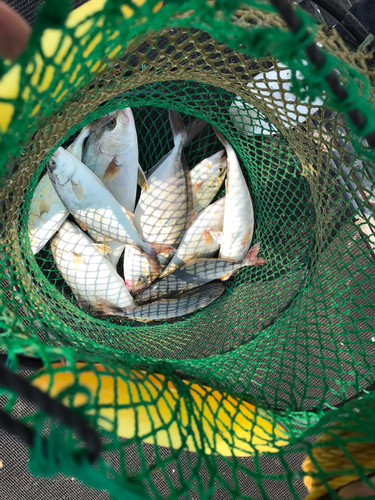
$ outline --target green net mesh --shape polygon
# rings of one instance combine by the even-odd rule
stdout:
[[[338,486],[375,472],[373,394],[366,391],[374,381],[373,370],[375,350],[374,275],[374,154],[364,139],[374,123],[373,76],[365,61],[371,57],[365,48],[351,53],[335,34],[318,27],[300,12],[304,30],[292,36],[270,6],[250,1],[240,10],[235,2],[169,4],[163,7],[156,1],[122,4],[113,0],[89,3],[91,9],[66,20],[65,2],[54,12],[49,1],[41,11],[27,52],[13,65],[2,62],[0,88],[1,241],[0,348],[8,352],[13,370],[17,369],[16,353],[40,357],[45,365],[45,390],[72,407],[99,431],[105,449],[94,466],[72,454],[83,447],[80,439],[39,412],[31,411],[24,421],[49,440],[48,454],[36,445],[30,452],[32,473],[50,475],[60,471],[75,476],[92,487],[107,489],[112,498],[191,498],[271,498],[274,490],[282,498],[299,498],[308,492],[296,491],[295,479],[307,476],[306,485],[321,494],[328,491],[335,497]],[[147,172],[173,145],[167,109],[177,109],[186,122],[197,116],[221,130],[235,148],[253,198],[256,223],[254,241],[260,241],[267,266],[241,269],[220,298],[203,310],[167,323],[148,325],[117,318],[103,319],[80,307],[56,267],[48,245],[34,257],[28,235],[28,214],[33,193],[49,159],[58,146],[69,144],[82,126],[112,110],[131,106],[135,117],[142,166]],[[222,147],[209,126],[185,150],[190,169]],[[338,103],[324,79],[328,69],[336,68],[350,92],[350,101]],[[313,35],[322,44],[328,64],[318,71],[305,58],[303,50]],[[355,105],[369,121],[360,134],[346,114]],[[6,411],[11,414],[18,397],[7,392]],[[107,383],[113,399],[102,395]],[[319,449],[324,451],[326,461],[320,461]],[[300,465],[304,456],[308,457],[303,470]],[[65,365],[52,363],[64,359]]]

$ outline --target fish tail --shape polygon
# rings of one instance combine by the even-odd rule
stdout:
[[[229,142],[219,130],[214,127],[213,128],[213,129],[215,133],[220,141],[224,146],[226,148],[229,144]]]
[[[127,309],[122,309],[114,307],[106,307],[105,309],[101,309],[101,311],[100,312],[104,315],[109,316],[107,315],[118,316],[123,316],[127,317],[128,313]]]
[[[181,143],[183,147],[184,147],[193,140],[193,139],[203,128],[207,124],[204,120],[200,119],[196,119],[191,122],[187,125],[184,124],[178,112],[174,110],[169,110],[169,117],[175,145],[179,137],[181,137]]]
[[[160,263],[157,258],[157,254],[172,253],[176,251],[176,250],[173,246],[164,244],[156,243],[152,243],[148,242],[148,246],[147,250],[143,249],[143,253],[149,262],[154,271],[156,271],[159,275],[161,270]]]
[[[99,312],[104,315],[108,315],[125,316],[126,314],[126,309],[121,308],[116,306],[116,305],[109,301],[101,298],[97,298],[95,303],[92,304],[98,312]]]
[[[243,261],[244,266],[262,265],[267,263],[266,262],[266,261],[258,256],[259,251],[261,246],[260,242],[254,245],[249,251],[245,257]]]
[[[143,255],[145,256],[153,270],[157,273],[160,274],[160,270],[161,270],[160,264],[157,258],[157,252],[152,251],[148,252],[147,251],[143,251]]]

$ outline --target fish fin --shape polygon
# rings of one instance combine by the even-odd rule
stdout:
[[[203,120],[199,119],[194,120],[186,126],[182,120],[179,114],[176,110],[169,110],[169,118],[175,145],[178,137],[181,136],[181,142],[183,147],[184,147],[193,140],[193,139],[207,123]]]
[[[213,231],[213,228],[209,229],[205,229],[203,233],[204,234],[204,238],[205,244],[207,247],[209,246],[213,238],[211,231]]]
[[[79,254],[74,251],[73,252],[73,263],[76,270],[77,272],[80,265],[81,264],[85,262],[85,261],[84,257],[80,254]]]
[[[183,263],[183,261],[181,261],[181,263],[177,265],[178,264],[173,263],[173,265],[169,264],[168,264],[160,275],[159,278],[163,278],[174,272],[180,268],[180,267]]]
[[[96,302],[92,304],[93,306],[104,314],[107,315],[124,315],[124,310],[118,307],[110,301],[104,298],[100,297],[95,297]]]
[[[176,251],[176,249],[170,245],[166,245],[157,243],[149,243],[151,250],[148,252],[143,251],[144,256],[146,257],[150,264],[153,270],[159,275],[161,270],[160,263],[157,258],[157,254],[162,253],[171,253]]]
[[[153,270],[159,275],[161,270],[160,264],[156,256],[156,253],[152,252],[143,252],[144,257],[145,256]]]
[[[252,247],[246,255],[243,261],[244,266],[261,265],[266,264],[266,261],[258,256],[261,246],[260,242],[252,246]]]
[[[134,213],[133,213],[129,210],[124,207],[122,207],[127,216],[131,219],[129,220],[132,220],[134,216]]]
[[[224,238],[224,232],[222,231],[210,231],[210,233],[213,239],[220,245],[222,245]]]
[[[214,127],[213,128],[213,129],[215,133],[220,141],[224,146],[226,148],[229,143],[229,142],[219,130]]]
[[[111,252],[111,248],[108,246],[102,243],[100,244],[94,244],[94,245],[99,252],[104,255],[105,255]]]
[[[201,182],[198,182],[194,185],[192,189],[193,189],[193,194],[196,195],[199,191],[201,188],[203,184],[203,181],[199,181]]]
[[[118,165],[115,160],[115,158],[113,158],[106,169],[103,176],[103,182],[106,182],[114,178],[119,174],[122,169],[122,165]]]
[[[83,197],[83,189],[82,185],[78,182],[77,183],[72,180],[71,179],[71,183],[73,191],[78,200],[80,200],[81,201]]]
[[[176,252],[176,248],[171,245],[166,244],[154,243],[150,243],[153,249],[157,254],[172,253]]]
[[[191,142],[194,138],[207,124],[208,123],[201,119],[195,119],[186,126],[186,136],[184,141],[183,144],[184,147]]]
[[[177,137],[185,135],[185,126],[179,114],[176,110],[169,110],[169,119],[172,131],[174,141],[176,144]]]
[[[222,281],[226,281],[232,276],[233,272],[229,272],[231,273],[228,273],[224,275],[219,279]]]
[[[83,231],[87,231],[88,227],[86,224],[80,221],[76,220],[76,221],[79,226]]]
[[[80,307],[88,307],[89,304],[88,304],[86,300],[82,299],[80,295],[75,293],[74,294],[74,295]]]
[[[147,192],[148,190],[148,185],[146,176],[142,169],[140,165],[138,163],[138,168],[137,181],[138,185]]]
[[[81,131],[74,141],[67,149],[67,151],[74,155],[79,161],[82,161],[83,145],[84,140],[89,136],[90,132],[90,125],[85,125],[87,126],[83,127]]]
[[[39,216],[40,218],[43,214],[48,213],[48,212],[50,209],[50,207],[45,200],[46,199],[42,199],[39,205]]]

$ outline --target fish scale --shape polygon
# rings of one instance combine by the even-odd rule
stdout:
[[[92,171],[72,155],[63,149],[59,148],[48,165],[48,173],[57,193],[69,211],[83,227],[91,229],[121,243],[135,246],[143,252],[153,267],[158,271],[160,267],[156,257],[156,253],[172,251],[171,246],[147,242],[143,240],[132,223],[129,215]]]
[[[223,227],[223,222],[225,203],[225,197],[223,197],[199,213],[193,222],[187,230],[179,246],[177,251],[168,265],[163,272],[161,276],[166,276],[171,273],[184,264],[189,260],[193,258],[213,257],[221,246],[211,237],[211,231],[222,231]]]
[[[133,306],[134,302],[123,281],[112,265],[99,250],[101,245],[97,245],[74,224],[66,220],[51,243],[51,248],[57,267],[75,295],[81,306],[90,306],[102,312],[108,312],[114,307],[126,307]]]
[[[134,214],[133,223],[139,233],[146,241],[171,245],[175,247],[180,243],[186,229],[194,215],[193,198],[188,166],[182,150],[206,124],[203,120],[195,120],[186,127],[176,111],[170,111],[169,116],[174,139],[174,148],[154,166],[148,179],[148,192],[143,191]],[[124,271],[126,284],[134,293],[142,289],[157,277],[143,257],[138,254],[136,249],[125,248]]]
[[[183,267],[168,276],[153,283],[152,285],[137,296],[137,303],[145,302],[162,298],[201,286],[211,281],[222,278],[226,275],[246,266],[258,265],[265,264],[264,260],[258,257],[258,253],[260,249],[259,243],[252,247],[244,259],[239,262],[221,259],[197,259],[191,260]]]
[[[132,308],[128,308],[121,312],[115,311],[112,313],[139,321],[159,321],[185,315],[207,306],[222,294],[225,289],[225,285],[220,282],[208,284],[197,289],[191,290],[174,299],[163,300],[142,306]]]
[[[35,255],[44,247],[51,237],[55,234],[66,219],[69,214],[65,206],[61,201],[52,184],[47,173],[46,173],[39,182],[34,193],[30,208],[28,227],[31,249]],[[83,142],[89,133],[89,129],[84,127],[73,143],[66,150],[81,160]]]
[[[224,180],[227,169],[227,161],[225,151],[223,150],[203,160],[190,171],[190,175],[193,193],[194,211],[198,213],[209,205],[217,194]]]
[[[217,136],[224,146],[227,153],[227,166],[226,197],[224,217],[223,231],[220,235],[212,233],[220,244],[220,257],[238,261],[243,259],[249,249],[254,231],[254,214],[252,200],[246,183],[236,154],[229,142],[218,130],[214,129]]]
[[[119,203],[130,212],[134,211],[138,181],[142,187],[147,187],[147,181],[139,163],[138,139],[132,109],[128,107],[123,109],[108,113],[90,125],[91,132],[83,151],[82,162],[93,171]],[[106,239],[99,233],[93,230],[89,230],[90,235],[96,242],[103,242],[110,247],[111,251],[108,256],[109,259],[115,267],[124,249],[124,244],[114,240]]]

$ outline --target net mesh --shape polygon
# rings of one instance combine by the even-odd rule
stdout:
[[[89,486],[107,490],[112,498],[144,498],[145,491],[155,498],[272,498],[271,491],[285,492],[285,498],[299,498],[303,493],[294,486],[297,479],[309,475],[305,485],[324,494],[352,480],[375,472],[371,456],[362,461],[363,449],[348,445],[360,440],[367,451],[374,441],[373,393],[363,393],[374,381],[374,199],[373,153],[363,139],[373,123],[372,73],[366,48],[351,53],[333,32],[319,29],[301,13],[303,23],[323,46],[328,61],[336,66],[350,91],[352,100],[369,120],[361,134],[345,117],[351,103],[338,104],[320,73],[303,59],[304,37],[290,35],[277,14],[254,2],[235,11],[236,3],[165,5],[153,1],[124,4],[109,0],[103,5],[89,2],[91,10],[66,19],[65,3],[53,13],[48,2],[40,12],[27,52],[13,66],[3,62],[0,86],[1,240],[0,348],[8,352],[13,369],[17,370],[16,353],[41,357],[45,365],[46,390],[85,417],[100,432],[105,450],[95,465],[73,459],[73,452],[82,448],[81,440],[33,407],[21,418],[51,443],[47,454],[36,445],[30,452],[32,473],[48,476],[59,471],[76,477]],[[206,308],[164,324],[144,324],[123,319],[97,317],[92,311],[80,308],[55,265],[49,245],[34,257],[28,234],[28,217],[32,195],[50,157],[59,145],[67,146],[85,124],[113,110],[131,106],[137,126],[141,166],[147,171],[173,146],[167,109],[178,110],[186,123],[198,116],[219,129],[235,148],[253,199],[256,225],[253,241],[261,241],[265,267],[241,269],[220,298]],[[189,168],[223,148],[209,126],[185,150]],[[337,465],[318,460],[322,445],[312,445],[320,434],[331,439],[332,456],[345,449],[349,459]],[[8,413],[17,411],[18,398],[4,391]],[[303,469],[291,465],[304,456],[310,457]],[[105,384],[110,384],[111,400],[103,397]],[[52,364],[64,358],[66,365]]]

